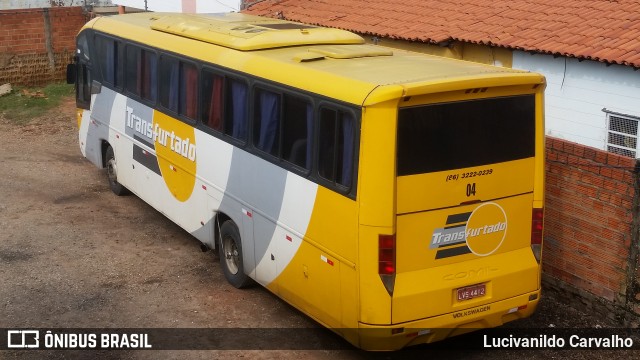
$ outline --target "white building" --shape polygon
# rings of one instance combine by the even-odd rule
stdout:
[[[542,73],[546,76],[547,86],[545,99],[546,105],[546,131],[548,135],[564,139],[597,148],[640,158],[640,148],[637,139],[640,116],[640,72],[632,67],[620,65],[610,65],[600,62],[564,57],[554,57],[550,55],[531,54],[516,50],[513,55],[513,67]]]

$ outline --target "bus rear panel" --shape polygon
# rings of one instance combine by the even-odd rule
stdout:
[[[364,231],[360,242],[377,243],[377,282],[387,290],[362,301],[360,345],[368,349],[394,349],[413,344],[432,342],[477,329],[497,326],[532,314],[538,302],[540,289],[540,236],[543,206],[540,176],[542,172],[542,116],[539,105],[542,95],[540,86],[533,84],[528,87],[485,89],[482,95],[461,91],[445,95],[418,97],[407,105],[401,104],[397,111],[394,197],[395,207],[392,232],[376,234]],[[388,317],[371,315],[374,311],[388,312]],[[369,247],[368,257],[376,253]]]

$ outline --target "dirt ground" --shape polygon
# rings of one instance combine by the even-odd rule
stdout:
[[[200,251],[199,242],[135,196],[117,197],[110,192],[103,171],[96,168],[82,157],[78,146],[74,104],[69,98],[60,108],[26,125],[15,125],[0,117],[0,328],[226,328],[315,328],[331,337],[332,333],[258,286],[239,291],[226,283],[214,253]],[[152,359],[159,358],[208,358],[307,359],[345,358],[349,359],[427,357],[489,359],[502,357],[523,359],[546,358],[640,358],[637,351],[554,351],[544,350],[514,351],[442,351],[425,346],[397,353],[367,353],[357,350],[268,350],[146,351],[104,351],[98,354],[100,358]],[[517,325],[534,329],[553,327],[607,327],[616,325],[559,302],[552,296],[545,296],[536,315]],[[97,355],[87,351],[0,351],[0,358],[89,358]]]

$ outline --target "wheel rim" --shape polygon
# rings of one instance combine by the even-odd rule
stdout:
[[[107,171],[108,179],[111,184],[115,184],[117,181],[117,170],[116,166],[115,159],[109,159],[107,163]]]
[[[239,254],[236,243],[231,236],[226,236],[223,240],[223,249],[225,261],[226,266],[230,273],[234,275],[238,273],[239,267]]]

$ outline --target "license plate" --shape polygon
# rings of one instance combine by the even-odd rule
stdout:
[[[467,300],[478,297],[484,296],[486,292],[486,288],[485,284],[479,284],[475,285],[469,286],[457,289],[457,300],[460,301]]]

